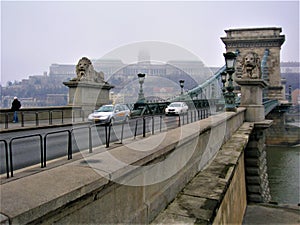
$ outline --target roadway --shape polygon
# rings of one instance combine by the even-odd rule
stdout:
[[[46,148],[46,160],[49,160],[62,157],[68,158],[68,144],[69,132],[71,137],[72,153],[89,150],[89,128],[91,136],[92,147],[107,146],[106,138],[106,130],[108,136],[109,129],[105,130],[105,126],[98,126],[88,123],[70,123],[63,126],[57,126],[53,127],[45,125],[42,127],[37,127],[33,126],[26,129],[11,129],[14,127],[10,125],[11,131],[1,132],[1,140],[5,140],[7,142],[8,150],[11,149],[12,153],[12,160],[13,170],[15,170],[42,163],[41,162],[41,150]],[[169,117],[161,116],[155,116],[152,122],[152,117],[146,117],[145,124],[143,127],[143,118],[137,118],[129,120],[129,122],[125,124],[115,124],[111,127],[110,138],[110,142],[120,142],[124,139],[129,138],[133,138],[139,135],[143,135],[143,128],[145,126],[146,133],[156,133],[179,126],[179,118],[174,116]],[[4,142],[0,142],[0,173],[2,174],[6,173],[6,163]],[[17,127],[21,125],[13,125]],[[181,123],[183,124],[182,118]]]

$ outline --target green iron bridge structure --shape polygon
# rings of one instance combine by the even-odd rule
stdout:
[[[226,66],[224,65],[212,76],[204,82],[196,87],[186,92],[176,96],[166,101],[162,102],[151,102],[141,101],[131,105],[131,107],[133,110],[133,115],[136,116],[150,115],[159,114],[163,114],[165,109],[171,102],[182,101],[186,102],[191,108],[199,109],[202,108],[216,107],[217,111],[224,108],[225,103],[223,97],[221,93],[222,84],[221,79],[221,74],[226,71]],[[263,94],[263,103],[265,107],[265,115],[269,114],[273,109],[279,105],[278,99],[269,99],[267,96],[268,88],[265,88]],[[269,72],[267,64],[269,53],[269,49],[265,49],[264,54],[262,58],[261,65],[261,70],[262,78],[265,82],[269,83]],[[240,103],[240,98],[237,94],[235,100],[237,107]],[[239,55],[239,50],[236,50],[235,54]],[[238,85],[234,88],[238,91]]]

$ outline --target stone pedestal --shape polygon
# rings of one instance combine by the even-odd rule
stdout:
[[[245,122],[254,122],[254,128],[250,136],[249,141],[245,150],[245,171],[247,191],[247,198],[249,202],[269,202],[271,199],[269,188],[267,169],[266,157],[265,142],[265,133],[266,129],[270,127],[272,123],[272,120],[265,120],[265,111],[263,103],[263,89],[267,87],[267,83],[261,79],[247,79],[236,79],[236,83],[240,84],[241,90],[241,106],[246,107],[245,118]]]
[[[263,90],[267,85],[267,84],[264,80],[260,79],[236,79],[236,83],[240,85],[241,89],[241,101],[240,105],[241,107],[245,107],[247,108],[245,118],[247,122],[259,122],[265,120],[265,112],[262,100]]]
[[[98,83],[87,81],[69,81],[62,83],[67,86],[68,86],[69,90],[69,95],[68,104],[74,106],[81,106],[83,111],[86,113],[84,114],[90,113],[102,105],[110,103],[109,102],[109,90],[114,87],[112,86],[107,83]]]

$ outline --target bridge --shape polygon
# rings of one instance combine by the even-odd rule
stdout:
[[[141,127],[148,127],[150,132],[142,132],[134,137],[106,145],[96,146],[73,154],[67,159],[54,159],[41,166],[37,165],[14,172],[13,176],[1,176],[1,222],[8,224],[34,224],[38,223],[49,224],[57,223],[84,224],[130,223],[143,224],[241,224],[248,202],[270,202],[270,196],[266,171],[265,146],[264,141],[272,123],[270,119],[274,111],[283,113],[280,109],[286,109],[289,105],[284,98],[282,86],[277,82],[280,76],[278,64],[271,64],[273,59],[279,57],[280,47],[284,40],[280,28],[227,29],[227,37],[222,38],[227,51],[239,51],[235,83],[240,87],[241,97],[239,105],[235,111],[226,111],[212,112],[197,108],[189,114],[176,117],[173,129],[152,129],[151,125],[156,123],[152,117]],[[248,79],[242,77],[242,61],[249,51],[249,47],[261,57],[262,79]],[[195,102],[203,92],[214,94],[215,85],[226,67],[222,67],[212,78],[184,95]],[[129,132],[135,133],[129,125]],[[250,90],[252,94],[249,99]]]

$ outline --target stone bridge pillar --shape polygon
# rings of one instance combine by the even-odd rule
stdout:
[[[251,134],[247,145],[245,151],[245,170],[247,193],[247,198],[248,202],[269,202],[271,199],[269,187],[268,175],[267,170],[267,162],[265,145],[266,129],[270,127],[272,122],[271,120],[267,120],[263,121],[254,123],[254,128]]]
[[[245,121],[254,123],[254,129],[250,136],[248,144],[245,150],[245,164],[247,191],[248,202],[267,202],[271,200],[269,189],[267,171],[265,144],[265,130],[271,126],[272,120],[265,120],[265,115],[263,103],[263,89],[267,89],[266,97],[270,99],[285,100],[284,88],[281,83],[280,68],[280,49],[285,40],[285,36],[280,34],[283,29],[274,27],[269,27],[265,28],[256,28],[234,29],[224,30],[228,36],[221,38],[226,46],[226,51],[239,51],[237,58],[236,69],[234,80],[240,86],[241,92],[241,106],[248,108],[246,109]]]
[[[247,198],[249,202],[268,202],[271,200],[268,181],[266,157],[265,142],[265,130],[271,126],[272,120],[265,120],[265,112],[262,99],[263,97],[263,90],[267,85],[265,81],[261,79],[261,73],[259,72],[254,76],[252,75],[258,71],[247,69],[241,77],[236,79],[237,84],[241,86],[241,105],[247,109],[245,113],[245,121],[254,123],[254,128],[250,136],[249,141],[245,150],[245,171],[247,191]]]
[[[237,58],[237,61],[235,77],[240,78],[245,70],[251,67],[257,67],[258,70],[263,70],[264,74],[263,78],[269,84],[268,88],[267,97],[270,99],[276,99],[281,100],[285,99],[284,89],[281,83],[280,66],[280,52],[281,46],[285,40],[285,36],[280,34],[283,30],[281,28],[271,27],[264,28],[253,28],[233,29],[225,30],[227,36],[220,39],[224,42],[227,51],[234,51],[238,50],[239,54]],[[253,62],[249,61],[245,63],[246,56],[250,53],[255,55]]]
[[[69,88],[69,95],[68,104],[74,106],[81,106],[83,111],[84,115],[86,115],[92,112],[97,108],[105,104],[109,104],[109,90],[114,87],[108,83],[104,81],[104,73],[95,71],[91,61],[87,57],[82,57],[76,66],[76,71],[77,77],[74,78],[67,82],[62,83]]]

